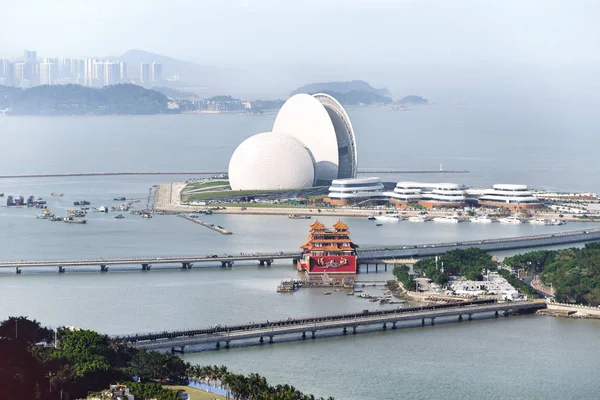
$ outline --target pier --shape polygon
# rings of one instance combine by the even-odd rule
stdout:
[[[380,267],[387,270],[389,264],[385,260],[396,260],[404,258],[414,258],[436,256],[455,249],[479,248],[486,251],[491,251],[537,247],[575,243],[581,243],[600,240],[600,228],[589,229],[528,236],[458,242],[449,242],[413,245],[366,248],[358,248],[358,265],[361,272],[369,272],[369,267],[374,268],[377,273]],[[55,267],[60,272],[65,272],[65,267],[85,267],[96,268],[102,271],[107,271],[110,265],[141,265],[143,270],[149,270],[153,264],[160,264],[167,265],[180,264],[183,269],[189,269],[194,264],[211,263],[219,263],[224,267],[232,267],[235,262],[249,262],[254,261],[261,265],[269,265],[277,260],[297,260],[301,255],[299,251],[280,251],[276,252],[233,255],[201,255],[146,257],[124,257],[104,258],[0,261],[0,268],[12,268],[17,273],[21,273],[23,269],[35,267]]]
[[[169,349],[173,352],[184,353],[189,346],[202,347],[202,350],[218,350],[222,348],[230,348],[233,341],[236,347],[242,347],[318,338],[370,332],[378,328],[382,330],[432,325],[437,322],[459,322],[472,320],[473,316],[490,317],[508,316],[512,314],[532,313],[540,309],[546,308],[546,302],[518,302],[498,303],[494,300],[475,300],[457,304],[448,304],[394,309],[308,318],[293,318],[272,322],[253,323],[228,327],[219,325],[202,329],[121,336],[114,337],[135,347],[143,347],[150,350]]]
[[[230,235],[233,233],[220,226],[215,226],[214,224],[210,224],[201,220],[197,218],[194,218],[186,214],[179,214],[178,216],[187,220],[203,226],[210,229],[215,231],[224,235]]]

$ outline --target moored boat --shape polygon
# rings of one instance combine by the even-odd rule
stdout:
[[[534,219],[528,220],[529,224],[536,225],[552,225],[551,221],[547,219],[542,218],[538,218]]]
[[[310,215],[294,214],[289,214],[288,217],[290,219],[311,219],[312,217]]]
[[[87,220],[83,219],[75,219],[72,217],[65,217],[64,219],[63,217],[63,222],[67,223],[78,224],[86,224],[87,222]]]
[[[388,222],[397,222],[402,220],[400,216],[393,214],[395,215],[385,215],[375,216],[375,218],[377,221]]]
[[[408,218],[408,221],[411,222],[426,222],[431,220],[430,218],[422,215],[418,215],[416,216],[412,216]]]
[[[522,223],[521,219],[518,218],[514,216],[509,216],[511,217],[499,218],[498,221],[502,224],[514,224],[512,225],[520,224]]]
[[[462,222],[459,218],[458,216],[455,215],[451,216],[446,216],[433,218],[433,222],[449,223],[455,224],[456,223]]]
[[[491,223],[494,221],[491,219],[486,215],[480,215],[482,216],[473,217],[468,220],[473,223],[482,223],[484,224]]]

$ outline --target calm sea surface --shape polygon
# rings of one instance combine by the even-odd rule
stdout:
[[[600,322],[532,316],[469,322],[362,335],[186,355],[188,362],[226,365],[239,372],[259,372],[275,383],[290,383],[307,392],[344,399],[594,399],[600,397],[597,362],[600,357]],[[378,307],[337,291],[325,297],[320,290],[303,290],[290,295],[275,293],[277,283],[296,274],[290,263],[271,267],[245,266],[183,270],[154,269],[144,272],[118,267],[105,274],[68,269],[64,275],[43,269],[18,275],[0,270],[0,320],[10,315],[27,315],[51,326],[74,325],[111,334],[142,332],[351,311]],[[496,183],[523,183],[536,187],[599,192],[594,149],[598,148],[598,122],[582,112],[558,110],[531,113],[528,109],[505,110],[481,107],[430,107],[395,113],[383,108],[349,109],[357,135],[360,167],[368,168],[437,169],[442,162],[445,169],[469,169],[470,175],[381,176],[387,180],[411,179],[485,185]],[[75,118],[0,118],[0,175],[9,174],[96,171],[135,171],[226,170],[229,157],[237,144],[252,134],[269,130],[275,116],[182,115],[178,116]],[[308,221],[276,216],[215,215],[203,217],[234,232],[226,237],[180,218],[161,215],[149,220],[127,214],[124,220],[114,220],[115,213],[89,215],[89,224],[82,226],[38,220],[34,209],[0,207],[0,259],[29,259],[255,252],[297,249],[306,237]],[[145,207],[152,184],[189,178],[185,176],[0,179],[0,193],[44,196],[53,212],[63,216],[74,200],[89,199],[93,206],[114,205],[115,195],[139,200]],[[395,223],[376,227],[364,218],[345,218],[355,242],[362,246],[409,244],[514,236],[596,226],[600,224],[569,224],[559,227],[482,225],[463,223],[458,225]],[[366,279],[391,277],[385,273],[362,275]],[[49,197],[51,192],[65,192],[62,198]],[[336,221],[332,216],[321,218],[327,225]]]

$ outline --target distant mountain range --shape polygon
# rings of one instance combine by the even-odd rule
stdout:
[[[161,63],[163,68],[163,77],[168,80],[174,76],[179,77],[179,81],[182,85],[191,86],[199,85],[206,86],[216,86],[229,80],[237,73],[233,69],[204,66],[193,62],[181,60],[174,58],[150,52],[132,49],[126,52],[120,56],[111,58],[116,58],[120,61],[127,63],[128,67],[128,75],[135,78],[140,78],[140,64],[156,62]],[[172,82],[176,87],[179,82]]]
[[[311,83],[300,87],[291,93],[293,95],[299,93],[310,93],[312,94],[322,92],[333,92],[345,94],[351,92],[366,92],[375,94],[384,97],[392,97],[388,90],[384,88],[380,89],[373,88],[371,85],[364,81],[360,80],[352,80],[354,81],[338,82],[331,82]]]

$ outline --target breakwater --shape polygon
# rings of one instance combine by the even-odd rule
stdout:
[[[215,231],[224,235],[231,235],[232,233],[233,232],[227,230],[224,228],[220,226],[215,226],[214,224],[210,224],[201,220],[197,218],[192,217],[186,214],[179,214],[178,216],[187,220],[203,226],[207,228]]]
[[[32,174],[22,174],[0,175],[0,179],[25,178],[42,178],[65,177],[80,177],[103,176],[123,176],[154,175],[227,175],[226,171],[175,171],[171,172],[159,171],[134,171],[130,172],[126,171],[124,172],[93,172],[71,173]],[[448,174],[457,173],[468,173],[471,171],[463,170],[410,170],[388,169],[359,169],[357,173],[362,174],[374,173],[383,174],[425,174],[444,173]]]

